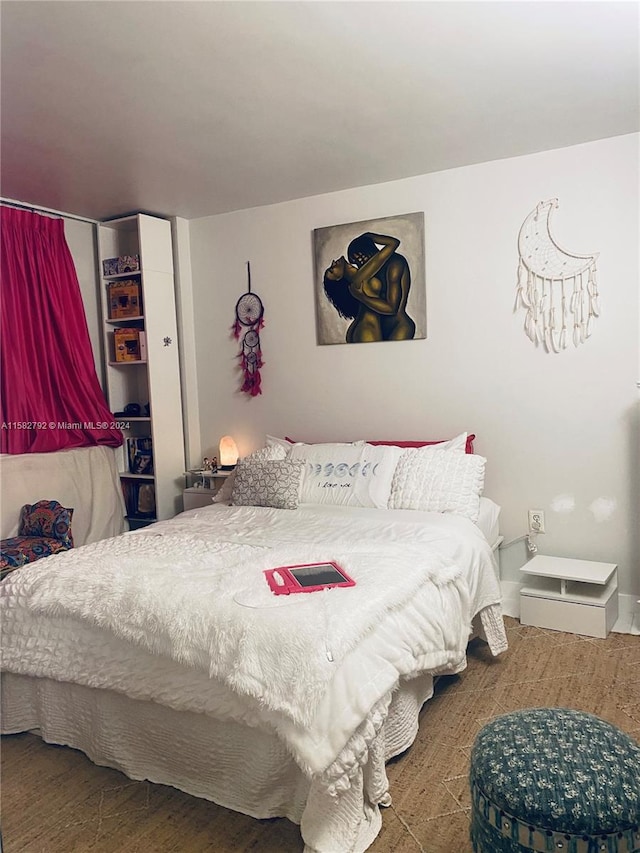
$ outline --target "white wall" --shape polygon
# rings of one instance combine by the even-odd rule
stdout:
[[[244,454],[262,443],[266,432],[310,441],[367,438],[426,439],[448,437],[465,430],[477,433],[476,450],[488,458],[485,494],[502,504],[502,530],[508,540],[526,533],[527,508],[544,509],[548,533],[539,540],[540,552],[619,562],[622,592],[640,593],[638,402],[638,135],[633,135],[192,221],[190,227],[196,354],[202,455],[214,454],[220,435],[232,433]],[[312,230],[318,227],[423,210],[426,214],[427,340],[319,347],[315,338]],[[517,235],[524,218],[539,201],[558,197],[553,233],[560,245],[581,255],[599,251],[598,275],[603,311],[585,345],[555,355],[534,347],[523,332],[524,313],[513,314],[518,259]],[[252,399],[238,392],[237,344],[230,335],[235,303],[246,288],[246,260],[251,261],[253,287],[265,304],[263,396]],[[567,513],[552,509],[558,496],[568,496],[575,506]]]

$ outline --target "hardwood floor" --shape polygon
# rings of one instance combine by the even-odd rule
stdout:
[[[495,660],[479,640],[470,645],[468,669],[459,676],[440,679],[434,698],[423,708],[419,735],[409,751],[387,765],[393,804],[383,812],[383,828],[369,853],[470,853],[468,771],[471,746],[479,729],[493,717],[522,707],[563,706],[591,712],[617,725],[640,742],[640,636],[613,634],[602,640],[520,626],[516,619],[506,619],[510,650]],[[285,819],[258,821],[165,786],[131,781],[117,771],[94,766],[81,752],[45,744],[38,737],[27,733],[2,738],[2,828],[5,853],[210,853],[301,853],[303,847],[298,828]]]

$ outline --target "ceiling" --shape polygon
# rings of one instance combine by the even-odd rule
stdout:
[[[193,218],[556,148],[639,130],[639,4],[635,2],[369,2],[365,0],[311,2],[130,0],[109,2],[7,0],[1,3],[1,196],[98,219],[137,210]]]

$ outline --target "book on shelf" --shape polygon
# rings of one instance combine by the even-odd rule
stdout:
[[[152,441],[151,437],[136,437],[127,439],[127,448],[129,472],[135,474],[153,474],[153,458]]]

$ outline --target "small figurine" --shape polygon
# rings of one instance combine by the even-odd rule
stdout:
[[[203,471],[214,473],[217,471],[217,457],[214,456],[213,458],[205,457],[203,460]]]

